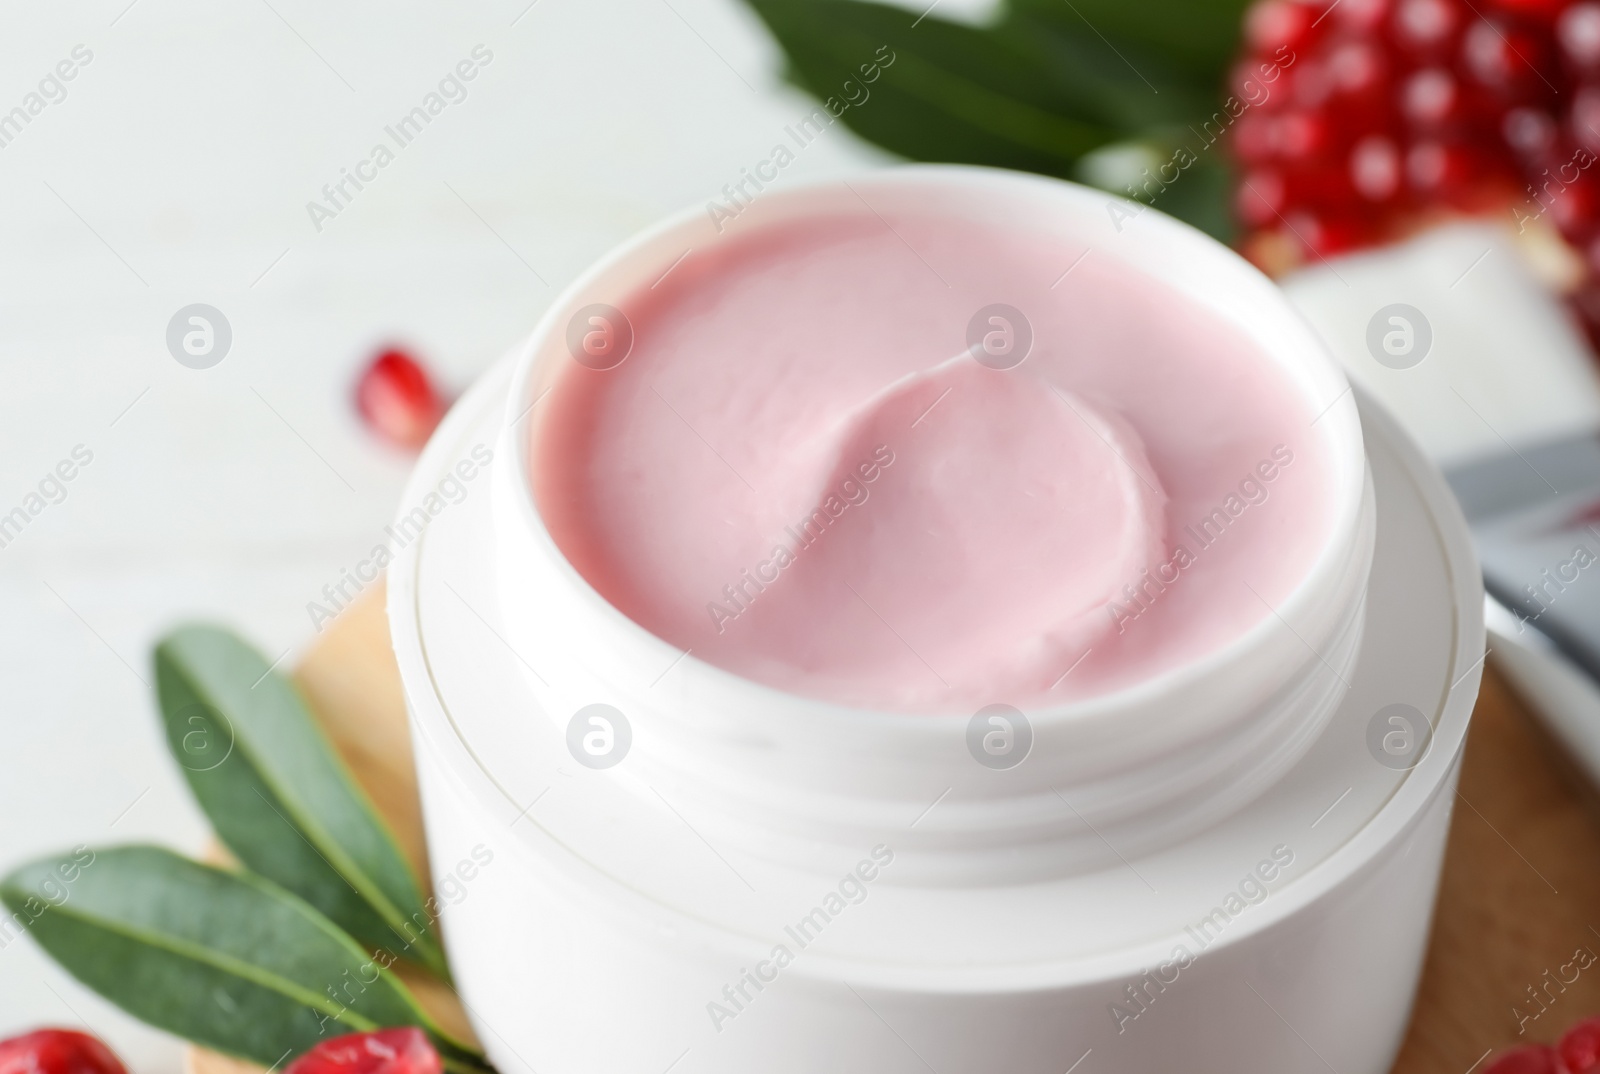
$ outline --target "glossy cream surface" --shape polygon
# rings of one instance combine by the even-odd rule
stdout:
[[[606,371],[565,360],[530,426],[535,502],[559,549],[601,595],[639,624],[698,659],[787,691],[866,709],[950,713],[997,702],[1035,708],[1123,688],[1218,649],[1264,618],[1303,578],[1323,544],[1331,516],[1329,448],[1301,391],[1242,331],[1103,251],[1049,236],[948,217],[862,212],[750,230],[686,257],[657,281],[615,301],[634,332],[626,360]],[[974,316],[998,303],[1021,313],[977,316],[978,351],[967,342]]]

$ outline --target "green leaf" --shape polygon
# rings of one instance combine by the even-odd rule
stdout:
[[[0,898],[13,913],[8,925],[20,922],[50,955],[80,981],[141,1020],[215,1050],[270,1066],[334,1036],[390,1026],[417,1025],[429,1032],[451,1071],[489,1071],[482,1054],[443,1033],[392,974],[310,905],[262,879],[197,864],[159,847],[130,846],[43,859],[20,867],[0,882]]]
[[[822,100],[824,108],[861,136],[909,159],[1006,167],[1078,179],[1083,157],[1109,146],[1139,142],[1173,148],[1214,113],[1221,74],[1237,33],[1232,12],[1243,0],[1156,0],[1161,11],[1191,3],[1197,9],[1182,16],[1185,32],[1144,27],[1144,9],[1125,0],[1023,0],[994,26],[969,26],[861,0],[745,0],[773,32],[788,59],[790,80]],[[1217,159],[1172,186],[1159,207],[1222,238],[1228,234],[1226,165]],[[1174,59],[1175,43],[1190,50]]]
[[[1121,135],[1139,134],[1158,126],[1181,123],[1203,110],[1216,89],[1209,79],[1195,81],[1160,57],[1150,55],[1137,42],[1111,41],[1086,23],[1036,18],[1018,13],[983,31],[1034,55],[1082,108],[1093,105]]]
[[[249,869],[300,896],[362,943],[421,963],[442,976],[449,974],[419,885],[387,827],[341,761],[291,682],[272,671],[266,659],[232,633],[212,626],[194,625],[175,630],[160,642],[154,654],[158,699],[172,752],[223,843]]]
[[[1228,203],[1234,178],[1231,169],[1214,148],[1199,157],[1197,163],[1192,165],[1152,203],[1159,210],[1186,222],[1225,243],[1230,243],[1236,238],[1236,226]],[[1204,144],[1199,138],[1184,142],[1191,148]]]
[[[1252,0],[1025,0],[1010,0],[1008,18],[1021,20],[1024,24],[1045,23],[1076,33],[1089,33],[1103,38],[1109,47],[1144,56],[1167,71],[1180,74],[1213,92],[1220,92],[1227,69],[1238,51],[1244,12]]]
[[[789,60],[791,79],[826,103],[832,100],[843,122],[871,141],[912,159],[992,164],[1061,175],[1085,152],[1118,139],[1127,121],[1116,96],[1096,89],[1096,73],[1061,70],[1046,53],[1025,42],[929,17],[913,27],[916,13],[857,0],[747,0],[777,38]]]

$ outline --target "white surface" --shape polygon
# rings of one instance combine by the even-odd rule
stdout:
[[[222,5],[170,0],[109,1],[11,8],[0,42],[0,110],[8,110],[79,43],[95,57],[0,156],[0,512],[9,510],[79,442],[95,460],[0,556],[0,680],[7,700],[0,765],[0,867],[75,842],[154,840],[196,850],[206,831],[161,743],[143,675],[152,638],[178,617],[217,616],[238,625],[274,656],[313,637],[306,604],[375,543],[396,501],[410,461],[373,444],[351,417],[350,379],[379,340],[407,341],[459,388],[527,330],[558,289],[608,247],[669,211],[706,200],[768,150],[810,101],[777,82],[777,54],[753,16],[733,0],[510,0],[470,6],[249,0]],[[176,1042],[141,1028],[80,988],[23,940],[0,950],[0,1036],[39,1023],[88,1024],[143,1074],[178,1069]],[[305,207],[480,42],[495,54],[462,103],[447,110],[319,234]],[[221,309],[234,327],[233,351],[210,371],[184,369],[165,350],[165,324],[178,308],[201,301]],[[836,124],[782,174],[785,183],[882,158]]]
[[[1600,380],[1591,355],[1571,317],[1525,266],[1509,228],[1474,222],[1438,228],[1404,244],[1313,265],[1283,280],[1284,290],[1327,341],[1353,380],[1391,408],[1434,460],[1445,466],[1507,450],[1507,443],[1522,445],[1600,429]],[[1417,365],[1400,369],[1384,366],[1369,348],[1368,326],[1381,309],[1400,302],[1414,307],[1432,328],[1432,347]]]

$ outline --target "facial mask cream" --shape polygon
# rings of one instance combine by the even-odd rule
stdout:
[[[700,659],[776,688],[852,706],[901,711],[952,711],[1001,700],[1017,704],[1068,702],[1127,686],[1214,651],[1263,619],[1299,583],[1324,542],[1329,521],[1327,449],[1299,388],[1238,328],[1106,252],[1086,253],[1033,233],[949,217],[862,212],[752,230],[710,252],[693,252],[617,305],[633,336],[624,361],[606,370],[571,362],[543,401],[532,463],[537,505],[562,552],[606,599],[642,626]]]

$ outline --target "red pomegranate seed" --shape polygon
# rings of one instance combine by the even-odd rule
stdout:
[[[1273,118],[1270,136],[1270,143],[1276,156],[1288,162],[1302,162],[1321,155],[1330,147],[1331,139],[1330,125],[1321,114],[1296,111]]]
[[[1457,5],[1446,0],[1400,0],[1395,13],[1395,31],[1397,42],[1404,47],[1420,52],[1439,53],[1449,46],[1463,19],[1463,12]]]
[[[1328,73],[1334,92],[1345,98],[1369,96],[1384,86],[1385,64],[1381,49],[1363,42],[1353,42],[1338,47],[1329,58]]]
[[[1295,210],[1285,215],[1285,226],[1311,257],[1320,258],[1342,253],[1360,246],[1368,238],[1369,230],[1360,220],[1352,216],[1343,217],[1304,210]]]
[[[1398,194],[1401,184],[1401,167],[1399,149],[1391,139],[1375,134],[1364,139],[1355,146],[1350,159],[1351,181],[1358,192],[1369,201],[1385,201]]]
[[[1470,25],[1463,39],[1462,56],[1467,71],[1482,85],[1504,89],[1513,89],[1540,83],[1542,77],[1539,68],[1545,57],[1541,43],[1533,35],[1495,20],[1481,19]]]
[[[1406,154],[1405,167],[1408,187],[1425,202],[1471,212],[1484,212],[1487,192],[1503,171],[1488,154],[1468,143],[1459,141],[1429,140],[1414,144]]]
[[[1336,88],[1336,84],[1330,63],[1313,59],[1299,59],[1293,68],[1286,72],[1285,96],[1292,101],[1293,106],[1303,109],[1318,110],[1324,107]]]
[[[1590,84],[1578,88],[1572,97],[1569,115],[1569,130],[1574,141],[1592,152],[1600,152],[1600,84]]]
[[[1269,159],[1273,153],[1273,137],[1274,117],[1250,111],[1239,118],[1233,127],[1232,150],[1239,160],[1247,164],[1259,164]]]
[[[320,1043],[291,1063],[284,1074],[442,1074],[442,1065],[439,1055],[422,1030],[415,1027],[401,1027],[343,1036]]]
[[[372,429],[395,445],[412,450],[419,450],[426,442],[444,414],[443,402],[423,367],[405,351],[390,348],[379,354],[362,373],[355,390],[356,405],[361,415]]]
[[[127,1074],[125,1067],[115,1054],[95,1037],[75,1030],[50,1028],[35,1031],[0,1042],[0,1074]]]
[[[1544,111],[1531,108],[1516,108],[1507,112],[1502,122],[1502,135],[1507,143],[1523,160],[1544,160],[1555,144],[1558,126],[1554,118]]]
[[[1581,69],[1588,69],[1600,64],[1600,2],[1584,2],[1571,5],[1561,14],[1556,27],[1557,40],[1565,57],[1573,64]]]
[[[1456,117],[1460,110],[1461,96],[1456,80],[1446,69],[1430,67],[1418,71],[1407,80],[1401,91],[1401,108],[1407,119],[1420,127],[1437,127]]]
[[[1378,32],[1391,7],[1390,0],[1342,0],[1332,11],[1339,31],[1359,36],[1371,36]]]
[[[1563,1035],[1556,1049],[1568,1074],[1589,1074],[1600,1065],[1600,1017],[1591,1017],[1575,1024]]]
[[[1292,52],[1299,50],[1309,43],[1314,33],[1314,25],[1322,12],[1305,0],[1260,0],[1247,11],[1245,19],[1245,34],[1251,48],[1260,53],[1267,54],[1274,53],[1280,48],[1287,48]]]
[[[1524,1045],[1509,1050],[1494,1058],[1483,1070],[1483,1074],[1563,1074],[1557,1060],[1556,1053],[1549,1047],[1542,1045]]]
[[[1434,140],[1413,145],[1406,156],[1406,172],[1408,181],[1413,188],[1425,194],[1435,194],[1440,192],[1448,182],[1461,178],[1463,174],[1462,158],[1458,150],[1452,154],[1452,148]]]

